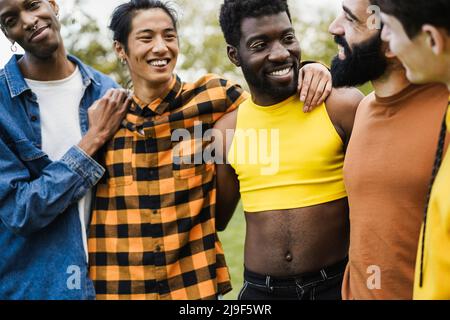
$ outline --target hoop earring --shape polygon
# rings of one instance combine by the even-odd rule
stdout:
[[[17,52],[18,49],[16,45],[15,44],[14,42],[11,46],[10,50],[12,50],[10,51],[14,53]]]

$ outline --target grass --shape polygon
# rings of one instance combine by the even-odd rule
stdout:
[[[244,257],[245,227],[245,218],[242,206],[240,203],[234,215],[227,228],[224,232],[218,234],[223,246],[232,281],[233,290],[224,297],[225,300],[236,300],[239,293],[243,285]]]

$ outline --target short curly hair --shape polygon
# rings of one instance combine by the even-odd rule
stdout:
[[[291,16],[287,2],[287,0],[225,0],[221,7],[219,20],[226,42],[230,45],[237,47],[239,46],[240,39],[242,35],[241,32],[241,23],[244,18],[253,17],[253,18],[277,14],[284,12],[286,12],[291,22],[292,22]]]

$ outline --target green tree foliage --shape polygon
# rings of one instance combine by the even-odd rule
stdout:
[[[121,64],[114,53],[112,41],[105,36],[106,32],[101,31],[95,18],[90,15],[84,8],[88,8],[85,0],[76,0],[72,11],[60,19],[64,27],[63,34],[67,51],[79,58],[87,64],[104,73],[111,76],[120,84],[125,87],[129,81],[129,77],[125,68]]]

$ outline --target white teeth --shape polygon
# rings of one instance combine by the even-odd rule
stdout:
[[[270,74],[270,75],[275,76],[282,76],[286,75],[290,72],[291,68],[286,68],[286,69],[275,71],[271,73]]]
[[[168,64],[168,60],[153,60],[155,61],[151,61],[150,64],[153,66],[166,66]]]
[[[338,54],[340,59],[345,59],[346,55],[345,52],[345,48],[342,46],[338,45]]]

